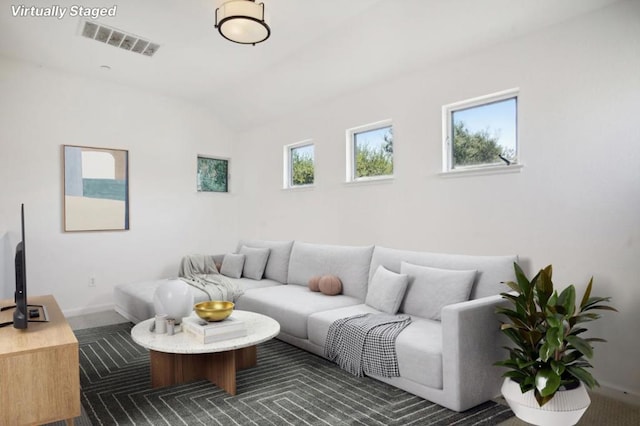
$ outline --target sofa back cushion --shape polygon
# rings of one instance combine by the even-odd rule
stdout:
[[[270,249],[269,254],[264,272],[264,278],[274,280],[283,284],[287,284],[289,262],[293,241],[281,241],[259,240],[243,239],[239,241],[236,251],[238,253],[243,246],[257,248],[266,248]]]
[[[243,268],[242,276],[248,278],[256,280],[262,280],[270,252],[270,248],[261,248],[242,246],[239,251],[239,253],[245,255],[245,260]]]
[[[438,321],[441,320],[441,311],[444,306],[461,302],[467,301],[477,272],[473,269],[468,271],[443,269],[415,265],[402,261],[401,266],[401,273],[407,275],[409,282],[407,291],[399,311],[404,313]]]
[[[373,246],[359,247],[316,244],[300,242],[296,241],[293,246],[289,263],[288,283],[307,286],[310,278],[320,275],[336,275],[342,283],[342,294],[355,297],[362,301],[366,298],[369,268],[373,251]]]
[[[402,261],[417,265],[443,269],[458,270],[473,270],[477,271],[469,299],[475,299],[497,294],[509,289],[500,282],[515,280],[513,264],[518,261],[518,257],[514,255],[506,256],[480,256],[433,253],[394,249],[376,246],[373,252],[369,273],[369,281],[377,269],[381,265],[394,272],[400,273]]]

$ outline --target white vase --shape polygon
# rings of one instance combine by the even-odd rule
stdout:
[[[520,389],[519,384],[507,377],[503,383],[501,390],[503,396],[516,416],[520,419],[531,424],[541,426],[564,426],[575,425],[586,411],[591,402],[585,387],[582,383],[575,389],[558,391],[551,400],[541,407],[535,398],[533,389],[523,394]]]
[[[190,286],[181,280],[177,279],[170,279],[159,285],[156,290],[153,298],[156,315],[166,314],[167,317],[175,319],[176,324],[180,323],[183,317],[187,316],[193,311],[194,299]]]

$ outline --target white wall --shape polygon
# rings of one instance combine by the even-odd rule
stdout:
[[[29,294],[53,294],[66,313],[91,311],[112,303],[112,288],[117,284],[177,275],[180,257],[189,253],[216,253],[234,246],[237,236],[235,215],[236,195],[196,193],[196,154],[231,156],[232,134],[215,120],[208,111],[177,100],[99,81],[90,81],[74,76],[40,68],[0,57],[0,229],[8,230],[12,248],[19,241],[20,203],[25,203],[28,289]],[[130,231],[66,233],[62,231],[62,144],[129,149]],[[88,287],[89,276],[95,276],[96,288]],[[13,297],[11,292],[0,297]]]
[[[9,246],[9,237],[7,232],[0,230],[0,267],[3,269],[0,269],[0,299],[13,297],[14,283],[11,279],[11,273],[15,269],[10,267],[13,258],[11,255],[11,250]]]
[[[532,272],[552,262],[557,284],[575,283],[581,293],[591,275],[595,276],[595,295],[610,295],[620,314],[605,313],[605,320],[592,325],[593,334],[610,340],[596,348],[596,376],[603,384],[640,394],[640,343],[637,330],[640,319],[640,149],[637,114],[640,110],[640,4],[628,1],[518,40],[401,76],[363,91],[303,110],[279,122],[238,136],[242,149],[237,152],[240,200],[240,234],[245,237],[304,240],[327,243],[372,244],[419,250],[476,254],[519,254]],[[437,174],[441,169],[441,106],[449,103],[519,86],[519,126],[523,172],[514,174],[444,179]],[[388,183],[357,185],[343,183],[345,174],[345,129],[387,118],[394,119],[395,181]],[[316,145],[316,186],[309,190],[282,191],[282,145],[312,138]]]

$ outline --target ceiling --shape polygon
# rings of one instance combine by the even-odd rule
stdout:
[[[159,51],[150,58],[79,36],[80,18],[67,16],[62,19],[38,17],[13,17],[11,5],[21,4],[15,1],[0,0],[3,5],[0,14],[0,55],[21,59],[35,64],[89,77],[116,82],[182,98],[208,107],[223,123],[236,130],[243,130],[283,116],[290,112],[361,88],[403,72],[511,39],[605,6],[618,0],[268,0],[264,0],[266,17],[273,33],[266,42],[254,46],[234,44],[222,38],[214,27],[214,11],[222,0],[82,0],[33,1],[23,4],[50,7],[54,4],[64,7],[80,4],[86,7],[117,7],[116,17],[99,18],[97,22],[144,37],[160,44]]]

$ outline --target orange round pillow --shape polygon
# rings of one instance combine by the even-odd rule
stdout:
[[[309,290],[313,292],[318,292],[320,291],[319,284],[321,277],[322,276],[314,276],[309,279],[308,284]]]
[[[326,295],[339,295],[342,291],[342,284],[340,280],[337,276],[329,275],[325,275],[320,278],[319,283],[319,288],[322,293]]]

